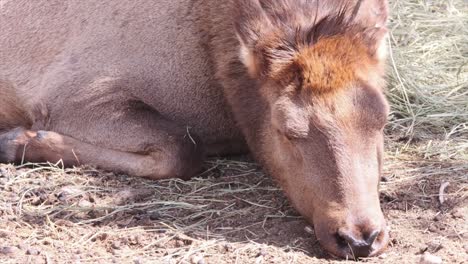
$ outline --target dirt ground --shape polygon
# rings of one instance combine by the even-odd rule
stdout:
[[[290,206],[279,188],[247,157],[227,159],[211,159],[206,164],[206,172],[189,181],[175,180],[153,181],[128,177],[86,168],[62,169],[60,164],[25,166],[0,165],[0,263],[7,263],[206,263],[345,263],[323,253],[313,234],[313,230]],[[367,263],[418,263],[424,251],[440,257],[446,263],[466,263],[468,256],[467,232],[468,202],[468,160],[445,157],[417,154],[405,149],[402,144],[389,144],[386,156],[385,171],[381,187],[381,200],[384,212],[391,227],[391,244],[386,253],[379,257],[358,260]],[[444,192],[445,203],[440,204],[439,186],[449,183]],[[427,142],[422,142],[420,148],[428,148]]]

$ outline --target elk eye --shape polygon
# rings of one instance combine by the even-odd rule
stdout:
[[[287,132],[289,131],[284,131],[280,129],[278,129],[276,130],[278,134],[286,140],[288,141],[292,141],[298,139],[295,136],[290,133]]]
[[[297,138],[295,138],[288,134],[286,134],[284,135],[287,140],[292,141],[296,139]]]
[[[289,140],[296,140],[303,139],[307,137],[309,133],[308,126],[306,127],[301,127],[298,129],[297,127],[291,128],[286,129],[286,131],[284,131],[284,136]]]

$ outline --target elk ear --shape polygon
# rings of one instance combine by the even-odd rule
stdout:
[[[387,0],[376,0],[370,1],[362,0],[358,0],[354,8],[353,13],[353,20],[367,27],[385,27],[387,23],[388,15],[388,5]]]
[[[356,7],[354,20],[368,29],[364,34],[364,38],[366,41],[372,54],[372,56],[379,60],[385,60],[387,53],[387,48],[386,44],[387,30],[386,26],[388,17],[388,4],[386,0],[376,0],[372,1],[358,0]]]
[[[384,27],[380,27],[382,28],[377,28],[370,30],[373,32],[367,36],[369,48],[370,51],[372,56],[379,61],[383,61],[386,59],[388,51],[387,46],[387,40],[388,30]]]
[[[234,24],[237,36],[240,43],[240,59],[245,66],[252,77],[258,77],[264,69],[262,65],[263,57],[262,51],[259,48],[259,40],[271,30],[272,26],[271,22],[259,2],[259,0],[239,0],[234,3],[235,11]]]

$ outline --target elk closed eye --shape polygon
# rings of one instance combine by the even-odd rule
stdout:
[[[285,130],[284,136],[290,141],[296,141],[307,138],[308,134],[308,131],[294,130],[287,130],[286,132]]]
[[[293,136],[292,138],[288,133],[286,133],[283,131],[279,129],[276,130],[279,135],[284,139],[288,141],[289,141],[293,140]]]
[[[298,139],[288,134],[285,134],[285,138],[290,141],[292,141],[296,139]]]

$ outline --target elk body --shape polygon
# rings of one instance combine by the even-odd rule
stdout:
[[[0,4],[0,162],[37,162],[62,160],[66,166],[89,164],[101,168],[154,179],[174,177],[189,178],[197,173],[205,156],[250,152],[279,183],[296,209],[314,226],[317,237],[324,248],[333,254],[344,257],[371,256],[380,253],[387,245],[388,235],[379,202],[378,187],[382,164],[383,135],[388,109],[383,93],[384,37],[386,33],[387,3],[383,0],[276,0],[200,0],[141,0],[103,1],[16,0]]]

